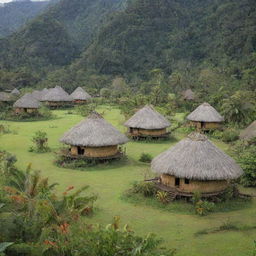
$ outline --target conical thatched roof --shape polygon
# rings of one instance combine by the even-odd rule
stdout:
[[[19,108],[40,108],[41,105],[39,101],[32,96],[32,94],[28,93],[26,94],[16,101],[13,106]]]
[[[15,88],[15,90],[14,88],[11,92],[11,94],[16,95],[20,95],[20,91],[19,90]]]
[[[183,99],[184,98],[186,100],[194,100],[195,99],[195,95],[193,91],[190,89],[188,89],[182,92]]]
[[[251,123],[248,127],[241,132],[239,137],[241,138],[239,139],[249,140],[255,138],[256,138],[256,119],[255,121]]]
[[[34,91],[31,93],[33,97],[39,101],[41,101],[42,95],[42,91],[34,90],[36,91]]]
[[[128,142],[128,138],[109,123],[97,113],[92,113],[88,118],[84,120],[64,134],[60,141],[65,144],[78,146],[97,147],[109,146],[123,144]]]
[[[134,114],[128,121],[126,121],[124,125],[128,127],[146,129],[163,129],[168,127],[171,125],[169,121],[152,107],[152,106],[147,105],[141,109]]]
[[[63,88],[59,86],[54,87],[56,88],[52,88],[47,91],[42,97],[41,101],[61,102],[63,102],[68,101],[68,102],[73,100],[69,94],[63,90]]]
[[[203,103],[198,107],[190,114],[187,117],[187,119],[191,121],[206,122],[223,122],[224,120],[224,118],[217,112],[215,108],[213,108],[210,104],[206,103]]]
[[[222,151],[209,141],[206,136],[199,133],[192,133],[186,138],[177,143],[177,144],[153,159],[151,166],[153,171],[160,174],[169,174],[177,177],[198,180],[224,180],[235,179],[242,175],[243,172],[239,165],[229,156]]]
[[[0,92],[0,102],[8,102],[12,101],[12,99],[11,95],[5,92]]]
[[[83,88],[79,87],[70,95],[74,100],[90,100],[92,98]]]

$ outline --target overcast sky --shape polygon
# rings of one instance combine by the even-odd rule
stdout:
[[[4,3],[11,2],[13,0],[0,0],[0,3]],[[45,1],[43,0],[31,0],[34,1]]]

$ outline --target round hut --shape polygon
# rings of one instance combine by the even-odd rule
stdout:
[[[31,95],[33,94],[27,93],[15,102],[13,106],[16,114],[23,113],[34,113],[38,111],[38,110],[41,106],[40,102]]]
[[[62,87],[58,86],[57,86],[54,88],[48,89],[48,91],[44,93],[43,94],[41,100],[43,103],[44,101],[46,105],[52,108],[63,107],[71,104],[73,100],[71,96],[65,91],[64,91]]]
[[[194,92],[190,89],[188,89],[186,90],[181,93],[184,100],[187,101],[191,101],[195,100],[195,96]]]
[[[128,121],[126,121],[124,125],[129,128],[128,129],[128,135],[135,139],[140,138],[155,138],[168,137],[169,133],[167,132],[167,128],[171,125],[169,121],[152,107],[152,106],[147,105],[141,109],[134,114]]]
[[[151,166],[152,170],[159,175],[159,187],[166,191],[170,191],[182,196],[192,196],[194,192],[201,192],[203,196],[209,196],[216,195],[224,191],[227,187],[230,180],[234,180],[241,176],[243,172],[239,165],[230,157],[208,140],[206,136],[202,134],[194,132],[192,133],[186,138],[177,143],[177,144],[153,159]]]
[[[69,145],[69,151],[63,151],[62,154],[67,157],[73,158],[96,159],[100,160],[115,159],[120,158],[124,155],[118,146],[128,142],[128,138],[109,123],[105,120],[102,116],[95,112],[93,112],[89,117],[81,122],[66,133],[64,135],[60,140],[63,144]]]
[[[251,123],[248,127],[241,132],[239,138],[240,136],[240,139],[246,140],[248,141],[252,139],[256,138],[256,119],[255,121]]]
[[[72,98],[74,103],[77,104],[82,104],[86,103],[92,98],[83,88],[79,87],[70,95]]]
[[[190,114],[187,116],[187,120],[190,120],[189,125],[195,127],[200,131],[200,130],[207,131],[219,128],[220,127],[222,122],[224,122],[224,118],[217,112],[217,110],[207,103],[203,103],[198,107]]]
[[[0,102],[6,104],[7,104],[13,101],[13,99],[12,95],[9,94],[5,92],[0,92]]]
[[[15,96],[19,96],[20,95],[20,91],[18,89],[14,88],[11,92],[12,95]]]

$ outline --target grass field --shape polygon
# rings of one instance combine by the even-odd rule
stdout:
[[[165,240],[164,244],[171,248],[177,248],[177,256],[252,256],[253,242],[256,238],[256,229],[245,229],[208,233],[200,236],[196,235],[199,231],[214,229],[227,222],[236,223],[243,226],[256,226],[256,200],[254,199],[251,204],[243,209],[231,211],[222,211],[203,217],[197,216],[190,212],[175,210],[170,212],[144,204],[136,205],[122,199],[122,193],[131,186],[129,185],[134,181],[143,179],[145,171],[149,166],[138,161],[139,157],[142,152],[150,153],[154,156],[165,150],[182,138],[185,134],[175,134],[173,139],[167,142],[129,142],[126,146],[128,160],[107,165],[102,165],[81,170],[58,169],[53,163],[55,156],[54,152],[61,146],[58,141],[62,134],[82,119],[80,115],[69,114],[64,110],[56,110],[56,119],[47,121],[29,122],[0,122],[9,125],[11,132],[0,136],[0,149],[4,149],[16,155],[18,159],[17,167],[25,168],[31,162],[34,169],[41,170],[44,176],[48,176],[52,182],[59,182],[58,191],[63,192],[67,186],[73,185],[78,188],[86,184],[90,185],[90,191],[96,193],[99,197],[96,203],[97,210],[93,218],[87,221],[105,224],[112,222],[112,216],[119,215],[123,224],[128,224],[139,234],[143,235],[152,232]],[[36,130],[42,130],[48,132],[49,142],[52,152],[41,154],[28,152],[32,136]],[[102,106],[98,110],[104,113],[105,118],[124,133],[125,129],[122,125],[124,119],[119,110]],[[221,142],[213,141],[224,150],[227,150],[228,146]],[[256,193],[256,189],[249,192]]]

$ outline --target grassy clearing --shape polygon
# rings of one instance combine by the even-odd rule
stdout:
[[[0,136],[0,147],[16,155],[19,161],[17,165],[24,169],[28,163],[32,163],[33,169],[42,170],[43,175],[49,176],[51,181],[59,183],[58,190],[61,194],[68,186],[72,185],[78,188],[86,184],[90,185],[90,191],[98,194],[99,198],[96,203],[97,210],[95,216],[87,221],[105,224],[109,223],[114,215],[120,215],[123,224],[127,223],[140,234],[155,233],[165,240],[165,244],[171,248],[177,248],[178,256],[202,256],[206,255],[213,256],[223,255],[232,256],[250,255],[256,235],[256,229],[215,233],[205,236],[195,237],[195,233],[201,230],[213,228],[220,225],[226,220],[243,225],[251,226],[255,225],[256,199],[252,201],[251,206],[236,210],[226,212],[223,205],[223,211],[202,217],[191,214],[177,206],[173,211],[168,211],[145,204],[135,204],[122,199],[123,192],[128,189],[133,181],[142,180],[146,171],[150,168],[148,164],[139,162],[139,158],[142,152],[155,156],[167,149],[185,136],[182,132],[175,133],[173,139],[169,141],[153,142],[129,142],[125,147],[129,158],[124,162],[115,162],[109,165],[104,164],[79,170],[75,170],[59,168],[52,163],[55,158],[54,152],[61,146],[58,141],[64,132],[84,118],[75,114],[68,114],[68,110],[57,110],[53,112],[58,117],[53,120],[33,122],[0,122],[8,125],[12,132]],[[28,152],[32,136],[38,129],[47,132],[52,152],[40,154]],[[101,106],[98,110],[103,113],[105,118],[117,127],[120,131],[125,132],[123,125],[124,119],[119,110],[106,106]],[[228,149],[227,145],[219,141],[213,141],[224,150]],[[178,120],[183,114],[177,114]],[[252,188],[252,194],[256,191]]]

